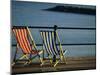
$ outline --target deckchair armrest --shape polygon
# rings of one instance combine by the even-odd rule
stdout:
[[[39,50],[39,54],[42,54],[43,52],[43,50]]]
[[[42,54],[43,52],[43,50],[32,50],[31,53],[34,54]]]

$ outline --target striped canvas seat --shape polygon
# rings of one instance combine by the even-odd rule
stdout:
[[[60,51],[59,51],[54,38],[54,32],[52,31],[41,31],[41,35],[43,40],[43,43],[44,47],[48,54],[55,55],[59,55],[60,53]]]
[[[38,51],[32,37],[28,28],[29,27],[13,27],[13,29],[12,30],[15,35],[17,43],[17,49],[21,48],[20,49],[22,50],[23,54],[23,56],[18,59],[28,58],[28,60],[32,61],[31,60],[33,59],[31,59],[33,57],[30,57],[30,59],[29,58],[28,55],[33,56],[31,55],[35,55],[39,57],[41,56],[38,54],[43,52],[39,50]],[[14,56],[14,62],[15,60],[16,56],[15,58]],[[30,39],[29,37],[30,35]],[[31,46],[31,44],[32,44],[32,45]],[[16,51],[16,53],[17,53],[17,52]]]
[[[63,59],[65,63],[65,59],[64,55],[66,51],[63,50],[58,36],[57,31],[56,32],[54,31],[41,30],[40,32],[43,42],[43,47],[45,51],[48,55],[51,60],[52,57],[52,61],[55,60],[57,61],[54,66],[56,66],[59,61],[56,60],[58,59],[62,60]],[[56,59],[56,57],[57,57],[57,58]]]

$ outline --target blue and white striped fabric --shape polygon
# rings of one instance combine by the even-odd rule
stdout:
[[[41,36],[43,41],[43,45],[47,53],[47,54],[52,55],[60,55],[60,52],[56,44],[56,42],[54,34],[55,34],[54,31],[40,31]]]

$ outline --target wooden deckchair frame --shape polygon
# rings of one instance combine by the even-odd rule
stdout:
[[[43,62],[42,59],[40,55],[41,53],[42,55],[43,51],[42,49],[40,52],[33,57],[32,58],[32,53],[28,54],[24,54],[23,52],[23,55],[17,60],[21,60],[25,58],[29,60],[25,63],[23,64],[31,63],[33,60],[33,58],[38,56],[42,65]],[[28,35],[29,35],[31,42],[32,40],[32,45],[31,46],[36,48],[36,52],[37,50],[37,48],[35,44],[34,40],[28,27],[26,27],[27,31],[28,31]],[[19,47],[19,46],[17,42],[16,51],[14,57],[14,59],[12,65],[13,65],[17,62],[16,57]],[[16,26],[11,29],[16,28],[21,28],[21,27],[17,26],[19,27]],[[23,26],[22,29],[24,27],[26,26]],[[29,56],[30,54],[30,58]]]
[[[50,59],[46,59],[50,61],[51,65],[53,65],[55,68],[57,64],[61,61],[62,61],[67,64],[66,59],[64,55],[66,54],[67,50],[64,52],[63,51],[62,44],[61,46],[60,40],[58,36],[58,35],[57,31],[51,31],[53,32],[57,35],[55,35],[56,37],[56,42],[57,40],[59,45],[60,51],[60,56],[59,54],[60,58],[59,56],[60,59],[56,59],[56,63],[55,61],[54,63],[52,57],[49,53],[48,58]],[[43,54],[44,56],[44,51],[46,50],[43,50]],[[40,31],[40,33],[43,32],[45,31]],[[44,40],[43,37],[42,40]],[[44,60],[43,60],[44,62],[46,61]],[[44,64],[43,62],[42,66]],[[42,33],[41,36],[42,38]]]

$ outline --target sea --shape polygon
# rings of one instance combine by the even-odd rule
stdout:
[[[16,1],[12,1],[11,6],[11,18],[12,26],[39,26],[44,27],[42,26],[50,27],[54,27],[52,26],[57,25],[59,27],[69,27],[90,28],[96,28],[96,15],[81,14],[75,13],[71,13],[57,12],[42,10],[45,9],[46,9],[54,7],[58,5],[64,5],[62,4],[48,3],[34,2],[30,2]],[[57,29],[61,44],[68,44],[89,43],[96,43],[96,30],[86,30],[70,29]],[[96,45],[65,45],[63,46],[62,46],[64,50],[67,50],[67,52],[65,56],[70,57],[79,57],[92,56],[96,56]],[[42,29],[33,29],[31,28],[30,30],[34,39],[36,44],[42,44],[42,41],[39,31],[40,30]],[[13,59],[15,53],[16,47],[14,46],[12,46],[14,44],[16,44],[16,40],[12,32],[11,38],[11,53]],[[37,46],[38,49],[42,49],[42,47],[41,46]],[[91,9],[94,6],[89,6]],[[89,7],[87,6],[83,6],[85,7]],[[19,51],[19,55],[21,54]],[[45,30],[47,30],[46,28]]]

